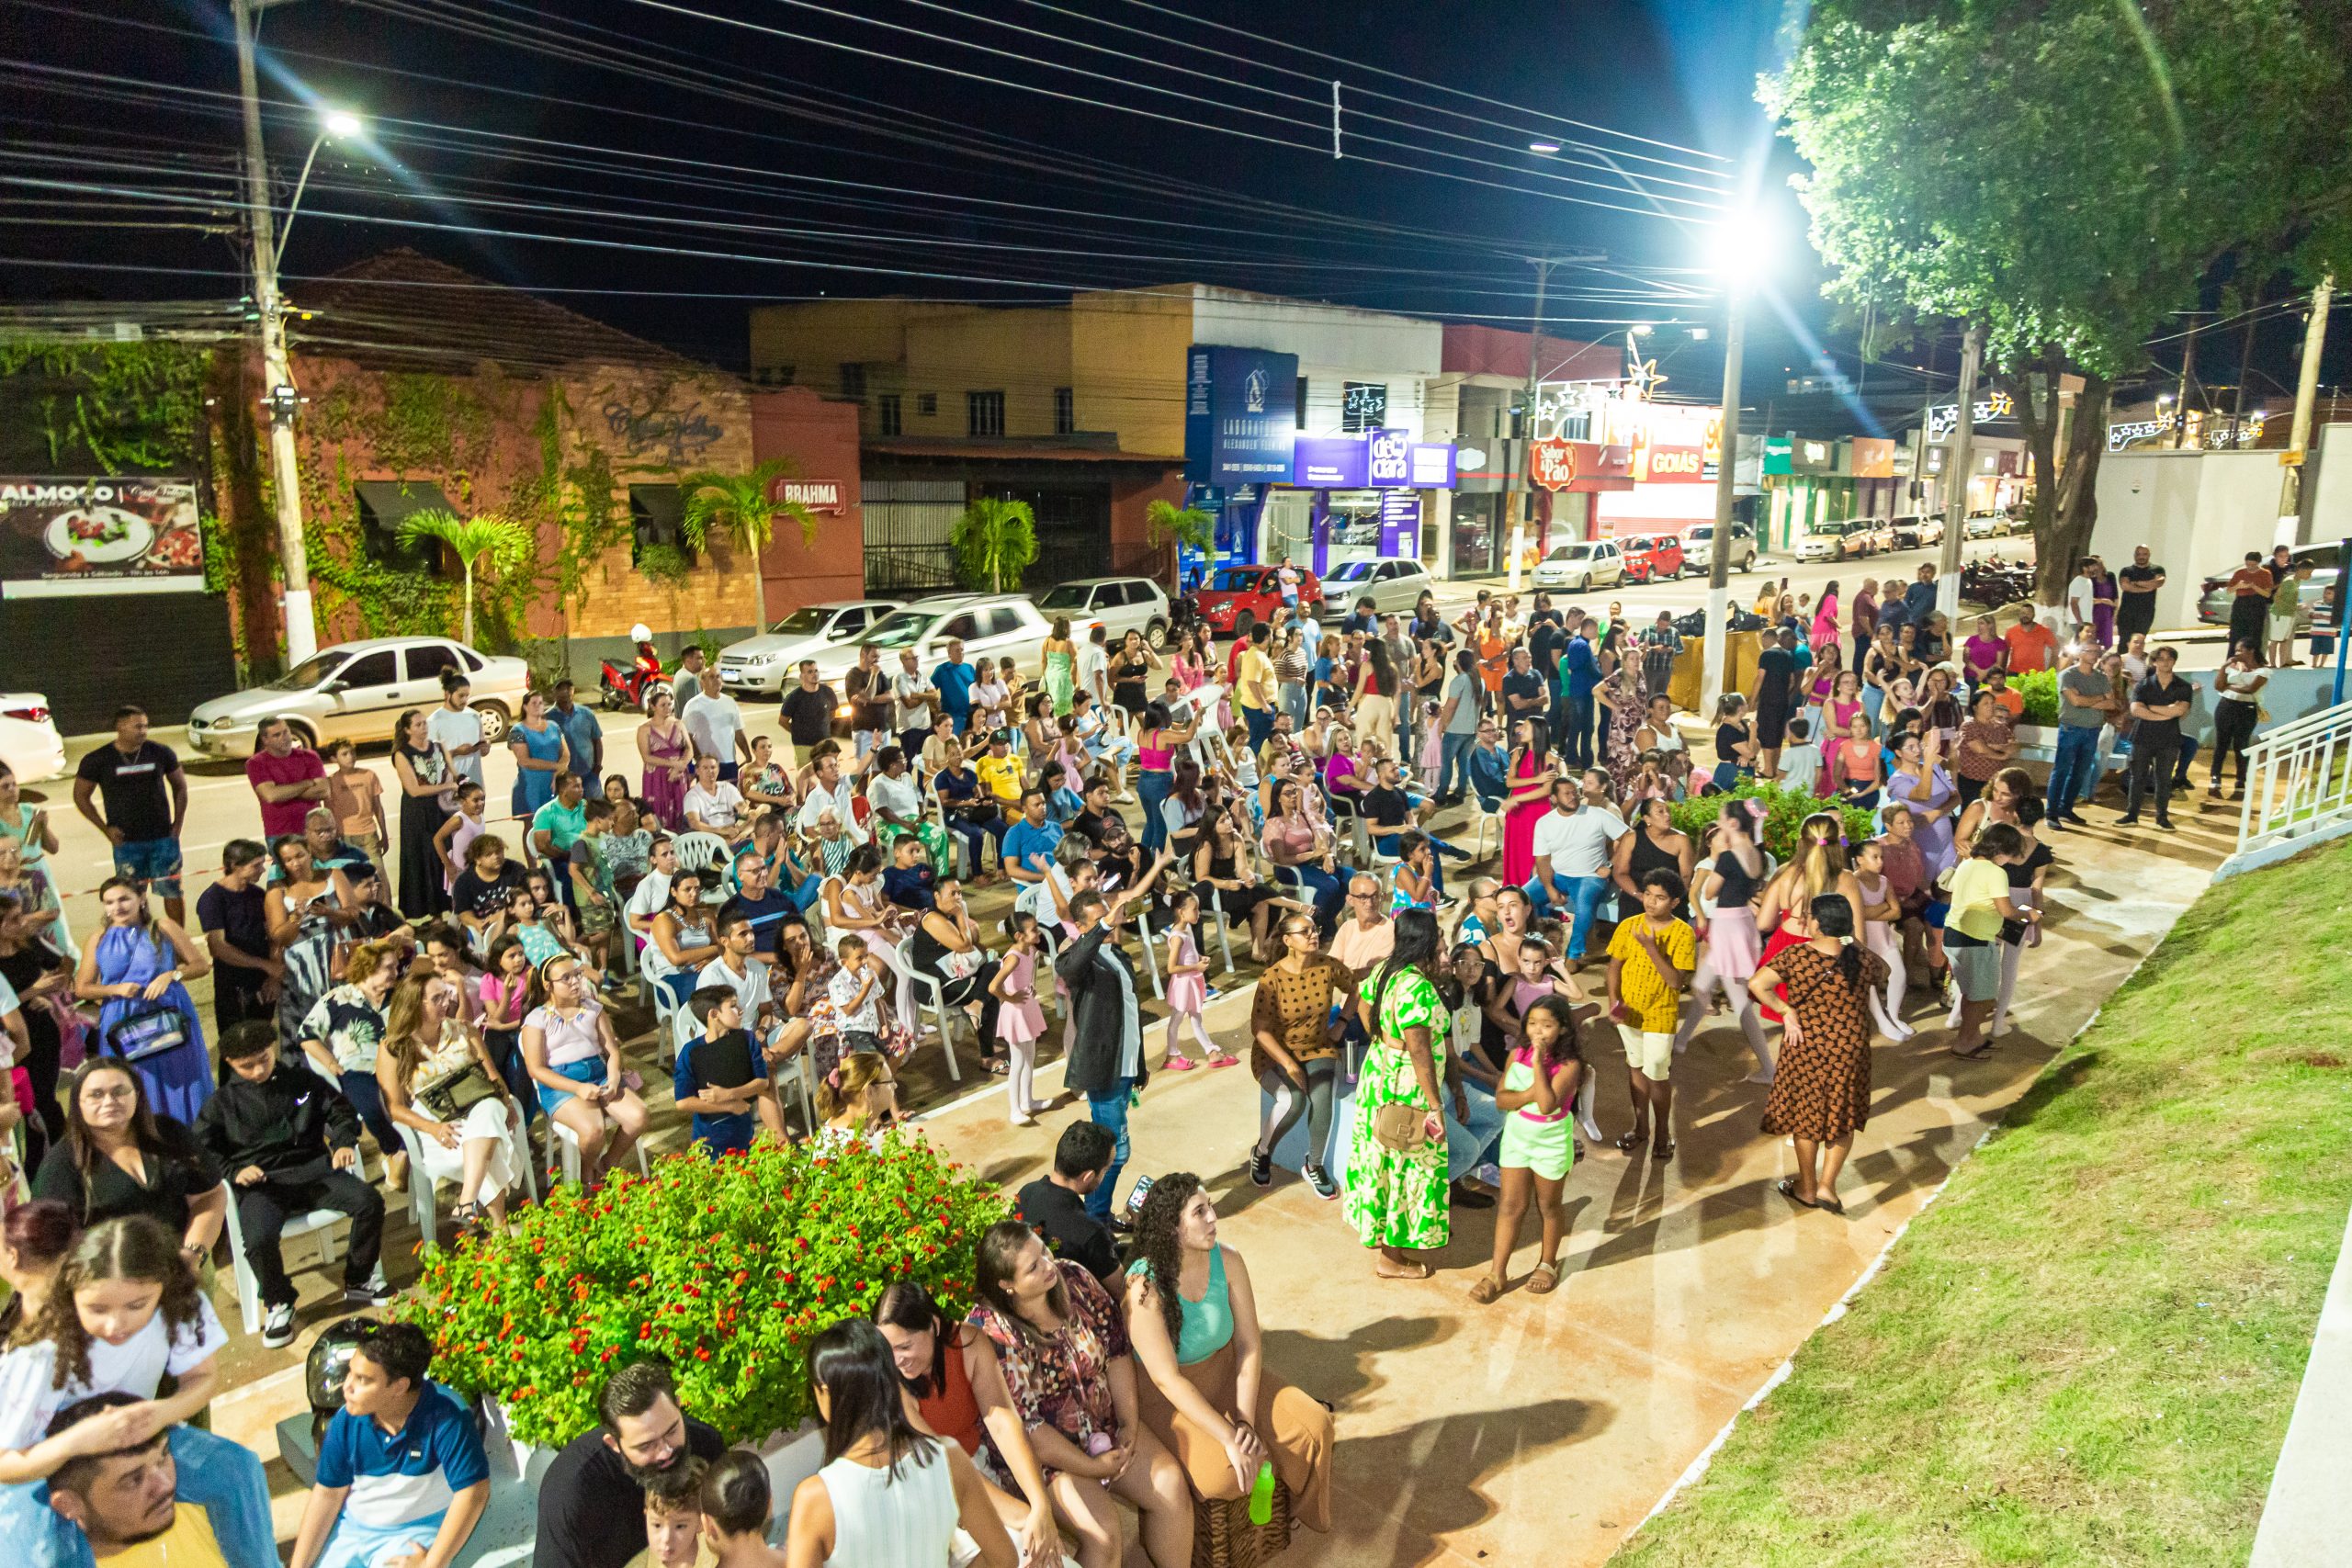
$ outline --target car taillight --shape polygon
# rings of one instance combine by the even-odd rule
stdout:
[[[0,710],[0,716],[36,724],[45,723],[50,720],[51,711],[44,706],[34,705]]]

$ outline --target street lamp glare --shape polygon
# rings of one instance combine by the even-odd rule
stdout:
[[[1528,147],[1531,152],[1541,154],[1555,154],[1561,151],[1561,144],[1555,141],[1539,140],[1529,142]]]
[[[324,134],[331,138],[347,139],[358,137],[365,128],[359,116],[346,109],[329,109],[322,115],[322,124]]]
[[[1773,242],[1768,225],[1752,214],[1741,214],[1715,224],[1706,236],[1708,266],[1728,286],[1746,287],[1770,267]]]

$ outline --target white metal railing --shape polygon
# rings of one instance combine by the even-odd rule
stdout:
[[[2239,855],[2320,833],[2352,820],[2352,702],[2343,703],[2282,725],[2261,736],[2246,752],[2247,782],[2244,795],[2237,850]]]

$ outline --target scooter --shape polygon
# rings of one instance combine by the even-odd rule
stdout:
[[[674,684],[663,670],[658,650],[653,647],[650,627],[639,623],[630,633],[637,650],[633,664],[625,671],[609,660],[600,660],[600,704],[607,712],[634,707],[643,710],[649,706],[656,692],[673,692]]]

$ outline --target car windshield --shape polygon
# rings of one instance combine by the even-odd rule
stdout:
[[[1083,609],[1091,585],[1080,583],[1061,585],[1052,590],[1037,602],[1040,610],[1048,612]]]
[[[1373,570],[1373,562],[1359,560],[1346,563],[1336,570],[1328,581],[1341,582],[1360,581],[1368,579]]]
[[[1221,592],[1254,592],[1258,587],[1261,574],[1257,569],[1226,569],[1217,573],[1213,581],[1214,590]]]
[[[1691,528],[1686,539],[1686,543],[1696,543],[1704,542],[1712,538],[1712,525],[1701,525]]]
[[[1848,527],[1847,523],[1837,521],[1817,521],[1811,525],[1809,531],[1820,535],[1841,535]]]
[[[268,689],[287,691],[301,691],[313,689],[323,682],[331,671],[340,666],[348,656],[341,649],[330,649],[317,653],[269,685]]]
[[[773,635],[812,635],[822,631],[833,614],[831,610],[816,606],[808,606],[797,611],[789,616],[775,623],[771,628]]]
[[[886,649],[904,648],[917,643],[938,618],[937,612],[908,609],[894,612],[856,640],[856,644]]]

